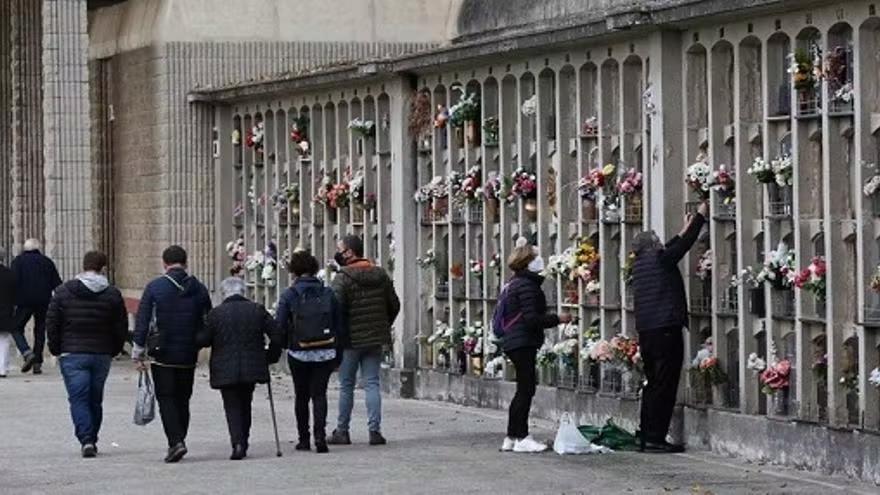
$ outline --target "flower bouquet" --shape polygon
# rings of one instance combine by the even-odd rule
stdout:
[[[709,249],[702,253],[697,263],[696,274],[701,280],[705,281],[710,278],[713,266],[713,253],[711,249]]]
[[[502,376],[506,360],[503,356],[496,356],[486,363],[484,367],[484,376],[491,378],[499,378]]]
[[[553,345],[546,341],[538,351],[536,361],[538,368],[548,368],[556,366],[558,356],[554,350]]]
[[[573,253],[573,260],[571,264],[572,269],[571,276],[572,280],[579,278],[585,282],[598,281],[600,272],[600,257],[597,250],[586,238],[580,240]]]
[[[568,248],[563,253],[551,255],[548,260],[544,273],[547,276],[562,280],[570,279],[574,268],[574,248]]]
[[[875,269],[870,284],[871,289],[876,293],[880,293],[880,264]]]
[[[437,129],[445,129],[450,116],[449,111],[446,106],[438,103],[437,110],[434,120],[434,127]]]
[[[511,186],[508,195],[507,201],[511,203],[517,198],[528,200],[535,199],[537,195],[537,179],[534,174],[526,171],[522,167],[518,167],[511,175]]]
[[[712,339],[708,338],[705,342],[692,361],[690,368],[691,375],[694,380],[707,385],[719,385],[727,382],[728,378],[722,369],[717,358],[714,354]]]
[[[441,349],[446,347],[451,343],[453,335],[453,329],[445,322],[438,319],[435,323],[434,331],[427,339],[427,343],[431,345],[437,344]]]
[[[568,370],[573,370],[577,368],[578,358],[578,341],[575,333],[575,337],[568,337],[552,346],[552,353],[559,357],[560,360],[563,367]]]
[[[875,175],[868,179],[863,188],[863,192],[866,197],[873,197],[880,189],[880,175]]]
[[[478,321],[464,327],[463,345],[463,349],[466,354],[472,357],[478,356],[482,356],[483,350],[483,323]]]
[[[475,93],[470,93],[449,108],[449,123],[456,127],[462,127],[467,122],[472,122],[477,121],[480,117],[480,107],[478,97]]]
[[[775,174],[773,171],[773,167],[761,157],[755,157],[752,164],[747,170],[747,174],[753,176],[757,181],[759,183],[767,184],[775,182]]]
[[[643,185],[643,174],[634,168],[629,168],[618,180],[616,187],[618,193],[626,197],[640,197]]]
[[[232,132],[230,138],[231,136],[231,143],[235,146],[240,146],[241,144],[241,134],[240,130],[236,128]]]
[[[806,290],[813,293],[819,300],[824,301],[826,294],[826,274],[827,268],[824,256],[816,256],[811,261],[810,265],[796,274],[793,280],[793,285],[799,289]]]
[[[309,117],[305,115],[299,115],[301,116],[294,118],[291,127],[290,137],[292,142],[296,144],[298,149],[301,154],[306,155],[309,153],[310,147],[308,139],[307,132],[309,121]]]
[[[791,59],[791,64],[788,71],[792,76],[793,82],[795,89],[799,91],[810,90],[816,87],[819,83],[821,76],[821,60],[817,65],[814,61],[814,58],[805,50],[799,48]]]
[[[454,191],[454,202],[461,207],[468,203],[473,203],[480,200],[481,184],[481,169],[477,166],[472,166],[463,177],[457,172],[453,172],[454,176],[451,174],[449,183]]]
[[[232,261],[232,265],[230,268],[230,276],[238,276],[244,269],[244,264],[247,258],[245,243],[244,238],[239,238],[226,244],[226,250],[227,254]]]
[[[441,176],[436,176],[428,183],[419,188],[414,195],[414,200],[418,203],[426,203],[434,199],[448,197],[449,190],[446,178]]]
[[[585,120],[582,126],[582,132],[583,136],[594,136],[598,134],[598,120],[596,116],[591,116]]]
[[[869,383],[876,388],[880,388],[880,368],[874,368],[871,372],[868,379]]]
[[[493,269],[496,274],[496,276],[500,276],[502,269],[502,264],[501,255],[498,253],[494,253],[491,257],[489,263],[489,267]]]
[[[592,169],[588,174],[580,179],[578,185],[578,190],[582,200],[596,201],[600,191],[607,195],[611,195],[613,188],[612,180],[617,168],[612,164],[606,164],[604,167]],[[638,174],[638,187],[641,191],[641,174]],[[628,187],[636,184],[630,183]]]
[[[735,200],[735,180],[732,175],[727,169],[725,165],[720,165],[718,170],[713,171],[709,181],[711,190],[716,192],[722,198],[724,204],[729,204]]]
[[[433,249],[428,249],[422,257],[418,257],[416,261],[419,267],[423,269],[427,269],[436,266],[436,258],[435,253]]]
[[[768,253],[762,268],[757,274],[755,278],[758,283],[768,282],[776,289],[782,290],[791,288],[796,274],[794,266],[795,256],[793,250],[788,249],[784,243],[780,243],[776,250],[772,250]]]
[[[478,279],[482,279],[484,272],[485,265],[483,261],[479,259],[470,259],[469,262],[469,271],[472,276]]]
[[[346,207],[349,203],[349,199],[350,192],[348,183],[344,182],[335,184],[330,176],[325,176],[320,185],[317,193],[314,199],[316,203],[321,204],[330,209],[337,209]]]
[[[770,356],[769,361],[766,362],[755,353],[750,353],[747,363],[747,368],[759,375],[759,379],[762,384],[762,392],[768,395],[774,395],[777,391],[787,389],[789,385],[789,376],[791,368],[791,364],[789,360],[785,359],[779,360],[776,356],[776,351],[775,347],[771,342]]]
[[[375,132],[375,125],[374,121],[370,120],[363,120],[359,118],[355,118],[349,122],[348,127],[354,133],[359,135],[363,138],[368,138],[374,136]]]
[[[529,117],[536,116],[538,104],[538,100],[537,93],[523,102],[521,106],[521,112],[524,116]]]
[[[261,272],[263,266],[265,262],[265,255],[261,250],[251,255],[248,255],[246,259],[244,264],[244,268],[249,272]]]
[[[697,156],[697,161],[687,167],[685,183],[696,193],[701,200],[708,199],[710,190],[712,170],[706,160],[706,156],[701,153]]]
[[[264,139],[264,122],[257,122],[246,135],[246,145],[250,148],[254,148],[257,153],[262,151]]]

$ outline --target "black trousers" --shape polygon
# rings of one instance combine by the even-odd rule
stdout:
[[[160,414],[169,448],[186,440],[190,420],[190,409],[189,405],[193,387],[195,368],[177,368],[153,364],[151,368],[157,400],[159,405]]]
[[[220,388],[232,446],[238,445],[248,447],[249,434],[251,426],[252,416],[252,401],[255,388],[255,384],[250,383],[246,384],[238,384],[233,386]]]
[[[289,357],[288,361],[294,385],[295,399],[295,414],[298,433],[300,441],[305,441],[309,439],[309,404],[311,400],[314,428],[314,438],[316,442],[326,440],[327,390],[329,379],[334,369],[336,361],[318,362],[305,362]]]
[[[521,439],[529,436],[528,421],[532,400],[535,394],[537,381],[536,366],[537,348],[521,348],[506,353],[508,357],[513,363],[516,373],[516,392],[510,404],[507,432],[507,436],[514,439]]]
[[[48,306],[30,307],[20,306],[16,308],[14,315],[15,325],[13,333],[13,337],[19,351],[23,356],[31,349],[36,358],[36,363],[42,363],[44,350],[46,339],[46,319],[48,308]],[[27,341],[24,335],[26,325],[32,317],[34,321],[33,333],[34,339],[32,350],[28,345]]]
[[[642,394],[641,411],[641,431],[647,441],[663,442],[666,438],[676,402],[676,397],[683,363],[684,347],[681,327],[669,327],[639,333],[639,343],[647,384]]]

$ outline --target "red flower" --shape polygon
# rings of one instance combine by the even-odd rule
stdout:
[[[790,360],[781,360],[774,365],[770,366],[761,373],[761,380],[765,385],[771,389],[776,390],[788,387],[789,385],[789,377],[791,366]]]

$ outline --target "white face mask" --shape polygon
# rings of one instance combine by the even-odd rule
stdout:
[[[527,268],[530,272],[538,274],[543,273],[545,266],[543,257],[537,256],[528,264]]]

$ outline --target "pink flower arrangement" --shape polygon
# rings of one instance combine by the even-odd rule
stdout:
[[[722,197],[725,204],[731,203],[735,197],[735,181],[732,175],[727,169],[725,165],[720,165],[718,169],[712,172],[712,176],[709,180],[710,188],[718,193]]]
[[[512,173],[511,178],[511,185],[508,197],[508,202],[512,202],[515,198],[528,199],[534,199],[537,194],[537,179],[534,174],[526,171],[521,167]]]
[[[598,193],[600,191],[611,185],[611,177],[615,174],[616,166],[609,164],[604,167],[592,169],[588,174],[580,179],[578,186],[581,198],[586,200],[595,201]],[[641,178],[639,178],[639,187],[641,187]]]
[[[345,208],[349,203],[350,189],[349,184],[345,182],[339,183],[334,183],[330,177],[325,177],[319,187],[318,192],[314,199],[316,203],[322,204],[326,207],[332,209]]]
[[[478,201],[481,190],[481,168],[474,166],[476,167],[471,167],[461,180],[457,187],[456,200],[461,203]]]
[[[617,192],[625,196],[640,194],[642,190],[643,176],[641,172],[633,168],[629,168],[619,180],[617,184]]]
[[[762,389],[765,394],[772,395],[777,391],[789,387],[789,378],[791,367],[790,360],[784,359],[769,365],[760,373],[760,380],[763,385]]]
[[[821,300],[825,300],[826,284],[826,274],[827,268],[824,256],[815,256],[812,260],[809,266],[798,273],[794,278],[793,283],[797,288],[811,292]]]
[[[594,361],[602,363],[602,362],[616,365],[631,369],[637,369],[641,364],[641,357],[638,342],[634,339],[621,335],[617,335],[609,341],[603,340],[598,340],[592,343],[589,347],[589,357]]]

